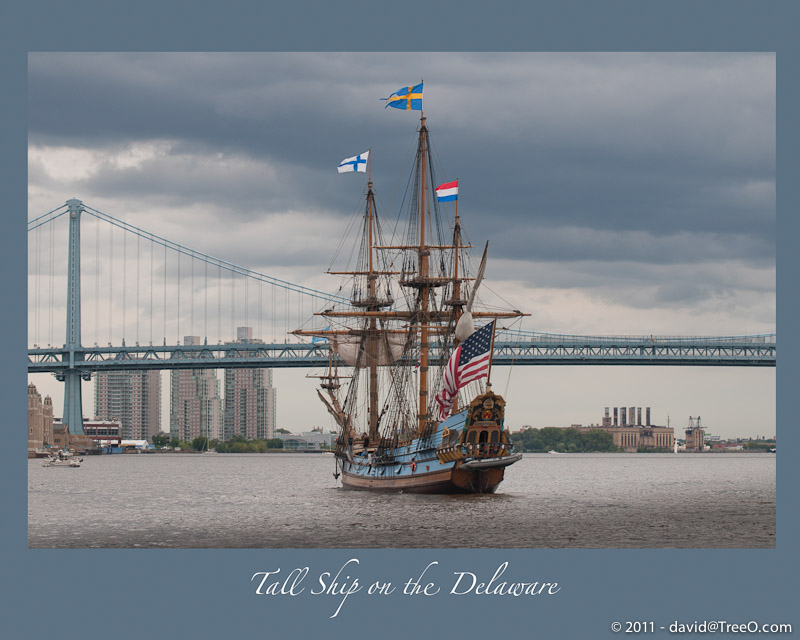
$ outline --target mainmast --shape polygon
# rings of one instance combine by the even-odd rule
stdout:
[[[429,320],[428,315],[429,307],[430,285],[427,280],[429,275],[429,259],[430,251],[426,246],[425,234],[426,226],[425,210],[426,194],[425,166],[427,137],[426,118],[421,113],[420,124],[420,189],[419,200],[420,204],[419,233],[420,240],[418,256],[421,303],[419,318],[420,334],[420,366],[419,389],[419,434],[423,433],[427,425],[428,415],[428,326]]]

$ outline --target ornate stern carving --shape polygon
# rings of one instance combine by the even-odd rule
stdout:
[[[505,455],[508,451],[509,438],[503,427],[505,406],[506,402],[502,397],[489,390],[487,392],[478,396],[471,402],[467,413],[466,426],[462,436],[462,443],[466,448],[468,456],[478,458],[495,457]]]

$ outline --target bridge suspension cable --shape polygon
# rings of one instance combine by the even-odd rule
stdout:
[[[28,221],[30,244],[30,315],[29,334],[35,347],[60,345],[64,335],[56,316],[63,312],[68,289],[64,286],[67,243],[61,244],[62,222],[69,223],[71,207],[78,206],[83,214],[83,226],[93,221],[96,229],[87,228],[82,241],[85,249],[80,267],[84,280],[82,301],[85,336],[91,336],[93,343],[121,344],[183,341],[183,331],[202,332],[208,342],[215,323],[217,332],[212,341],[238,340],[235,329],[240,325],[258,324],[254,338],[276,341],[276,337],[306,321],[302,314],[309,307],[302,298],[306,296],[331,304],[345,299],[338,293],[324,292],[246,268],[169,240],[74,199]],[[221,325],[229,303],[230,335]],[[263,291],[264,284],[271,288],[271,297]],[[203,263],[202,272],[197,271],[197,260]],[[272,310],[262,308],[272,299]],[[109,226],[107,234],[101,229],[103,222]],[[284,296],[276,295],[279,288],[284,290]],[[148,250],[150,275],[147,279]],[[214,306],[217,313],[216,324],[213,318]],[[161,324],[161,337],[155,327]]]
[[[67,205],[65,204],[47,213],[41,215],[27,222],[29,232],[62,216],[68,212]],[[51,215],[60,210],[60,208],[64,210],[56,215]]]
[[[233,273],[291,291],[326,301],[336,301],[347,302],[345,297],[296,284],[239,266],[222,259],[205,254],[136,227],[98,210],[83,204],[84,208],[87,213],[118,227],[155,243],[160,244],[176,252],[208,263],[212,265],[218,265]]]

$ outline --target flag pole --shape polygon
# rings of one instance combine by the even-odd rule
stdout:
[[[490,356],[488,369],[487,374],[487,392],[490,390],[491,386],[490,378],[491,374],[493,357],[493,349],[495,341],[497,318],[493,321],[492,336],[490,351]]]
[[[453,293],[454,302],[460,300],[461,295],[460,290],[460,282],[458,278],[460,239],[460,225],[458,211],[458,200],[456,198],[454,228],[454,236],[453,240],[454,248]],[[457,348],[459,341],[455,335],[455,329],[462,312],[460,307],[454,305],[453,346],[453,351]],[[458,401],[458,394],[456,394],[450,411],[451,415],[456,412]]]

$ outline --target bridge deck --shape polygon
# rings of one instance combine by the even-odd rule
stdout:
[[[688,338],[645,336],[636,337],[580,336],[531,333],[499,336],[495,343],[494,365],[603,365],[746,366],[776,366],[776,335]],[[254,368],[321,367],[327,364],[329,352],[328,344],[292,343],[263,344],[253,343],[186,346],[154,345],[83,347],[71,351],[65,348],[33,348],[28,350],[28,373],[50,372],[58,374],[72,369],[85,374],[97,371],[122,370],[232,368]],[[443,356],[435,353],[431,363],[441,362]]]

